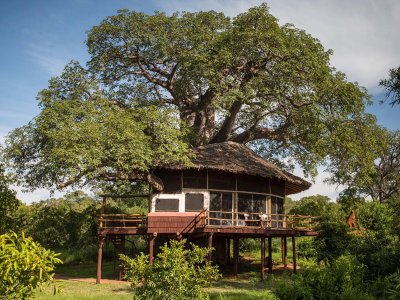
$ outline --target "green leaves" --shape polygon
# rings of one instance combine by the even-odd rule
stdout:
[[[142,254],[132,259],[124,255],[121,255],[122,265],[126,271],[125,278],[131,282],[135,292],[134,299],[208,299],[208,294],[201,289],[209,284],[211,280],[216,280],[220,277],[217,267],[211,265],[206,259],[209,250],[206,248],[202,248],[190,243],[190,250],[185,246],[186,240],[177,241],[171,239],[169,248],[166,243],[161,247],[161,251],[155,259],[152,266],[149,265],[147,255]]]
[[[24,232],[20,236],[14,233],[1,235],[0,236],[0,299],[25,299],[31,297],[37,288],[42,288],[43,286],[52,282],[54,274],[53,273],[55,265],[63,262],[57,258],[58,254],[45,249],[28,237],[25,237]]]
[[[187,161],[188,148],[184,140],[185,131],[180,129],[179,121],[173,116],[176,112],[172,109],[160,110],[152,106],[142,107],[121,107],[122,104],[106,99],[95,79],[91,78],[85,70],[72,61],[61,76],[50,80],[48,89],[41,91],[38,96],[42,109],[41,114],[27,125],[13,131],[7,138],[6,157],[11,168],[16,170],[20,183],[30,188],[46,187],[51,188],[62,188],[69,185],[81,185],[87,182],[95,185],[97,180],[104,179],[110,180],[135,178],[136,174],[147,174],[158,161],[166,162]]]

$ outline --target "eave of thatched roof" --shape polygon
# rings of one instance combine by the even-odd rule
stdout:
[[[199,147],[194,150],[195,156],[192,160],[192,165],[186,166],[180,164],[165,166],[163,168],[179,170],[188,169],[206,169],[215,170],[239,174],[245,174],[259,176],[266,178],[271,178],[285,181],[286,191],[286,195],[297,193],[308,189],[311,185],[311,183],[284,170],[283,170],[274,164],[266,160],[247,147],[245,145],[233,142],[226,142],[222,143],[217,143]]]

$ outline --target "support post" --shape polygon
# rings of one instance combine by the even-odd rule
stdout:
[[[265,237],[262,237],[261,240],[261,263],[260,270],[261,280],[264,280],[265,267],[264,262],[265,264]]]
[[[125,254],[125,235],[122,235],[121,242],[121,253],[124,254]],[[120,266],[119,271],[119,280],[121,281],[123,277],[123,270]]]
[[[272,237],[268,237],[268,272],[271,273],[272,271]]]
[[[207,245],[208,251],[209,249],[208,256],[208,261],[211,261],[212,259],[212,245],[213,233],[210,233],[208,236]]]
[[[97,270],[96,284],[100,284],[101,283],[102,269],[102,261],[103,247],[105,239],[105,236],[101,235],[99,237],[98,251],[98,255]]]
[[[234,237],[233,244],[233,272],[236,277],[238,274],[238,269],[239,251],[239,241],[238,237]]]
[[[155,239],[157,235],[156,231],[155,233],[152,234],[154,235],[150,235],[149,238],[149,265],[151,265],[153,264],[154,256],[154,239]]]
[[[292,236],[292,242],[293,258],[293,272],[296,273],[297,271],[296,256],[296,251],[295,236]]]
[[[226,241],[227,245],[226,246],[227,250],[226,248],[227,252],[226,254],[227,260],[226,259],[227,265],[230,264],[230,238],[227,238]]]
[[[287,269],[287,237],[285,236],[286,237],[282,237],[282,261],[285,269],[286,267]]]

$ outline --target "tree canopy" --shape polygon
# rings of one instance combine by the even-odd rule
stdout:
[[[392,97],[390,102],[392,105],[399,104],[400,104],[400,67],[396,67],[398,68],[393,68],[389,70],[388,78],[380,80],[380,86],[384,87],[385,88],[387,93],[386,94],[387,98]]]
[[[365,112],[365,107],[370,101],[366,90],[356,83],[348,82],[345,75],[330,65],[331,50],[326,50],[317,39],[290,24],[280,25],[275,17],[271,15],[265,3],[233,18],[214,11],[190,13],[178,12],[169,16],[159,11],[152,15],[123,9],[115,15],[108,17],[89,31],[87,41],[88,50],[91,57],[86,69],[75,62],[68,64],[62,75],[51,79],[48,88],[40,92],[38,98],[42,112],[29,124],[12,132],[7,141],[7,158],[27,186],[48,187],[55,184],[60,188],[74,183],[100,180],[132,179],[151,173],[151,167],[159,161],[188,160],[188,147],[228,141],[251,144],[268,159],[288,162],[288,166],[298,163],[307,175],[315,175],[317,165],[324,163],[334,176],[333,181],[341,183],[346,175],[360,169],[371,170],[375,159],[379,153],[382,132],[376,124],[375,117]]]
[[[358,195],[370,197],[371,199],[382,203],[392,198],[400,196],[400,130],[395,131],[386,131],[386,138],[388,142],[383,152],[375,161],[374,169],[367,176],[361,175],[362,179],[359,178],[359,172],[355,173],[353,178],[348,183],[349,186],[348,190],[348,194],[352,192]]]

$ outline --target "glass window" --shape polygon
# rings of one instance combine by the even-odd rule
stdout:
[[[272,222],[272,227],[276,227],[280,228],[283,227],[283,222],[284,216],[281,214],[284,214],[283,199],[276,197],[272,197],[271,201],[272,207],[272,214],[271,219],[275,222]]]
[[[204,195],[201,193],[186,193],[185,196],[185,211],[188,212],[192,212],[197,211],[195,212],[201,211],[204,207]]]
[[[156,199],[155,211],[158,212],[164,212],[162,211],[169,212],[178,212],[179,210],[179,199],[158,199],[160,198]]]
[[[205,170],[184,170],[183,173],[183,187],[186,188],[206,189],[207,187],[207,171]]]
[[[232,225],[233,215],[233,193],[210,192],[210,217],[218,220],[210,220],[210,225]]]

